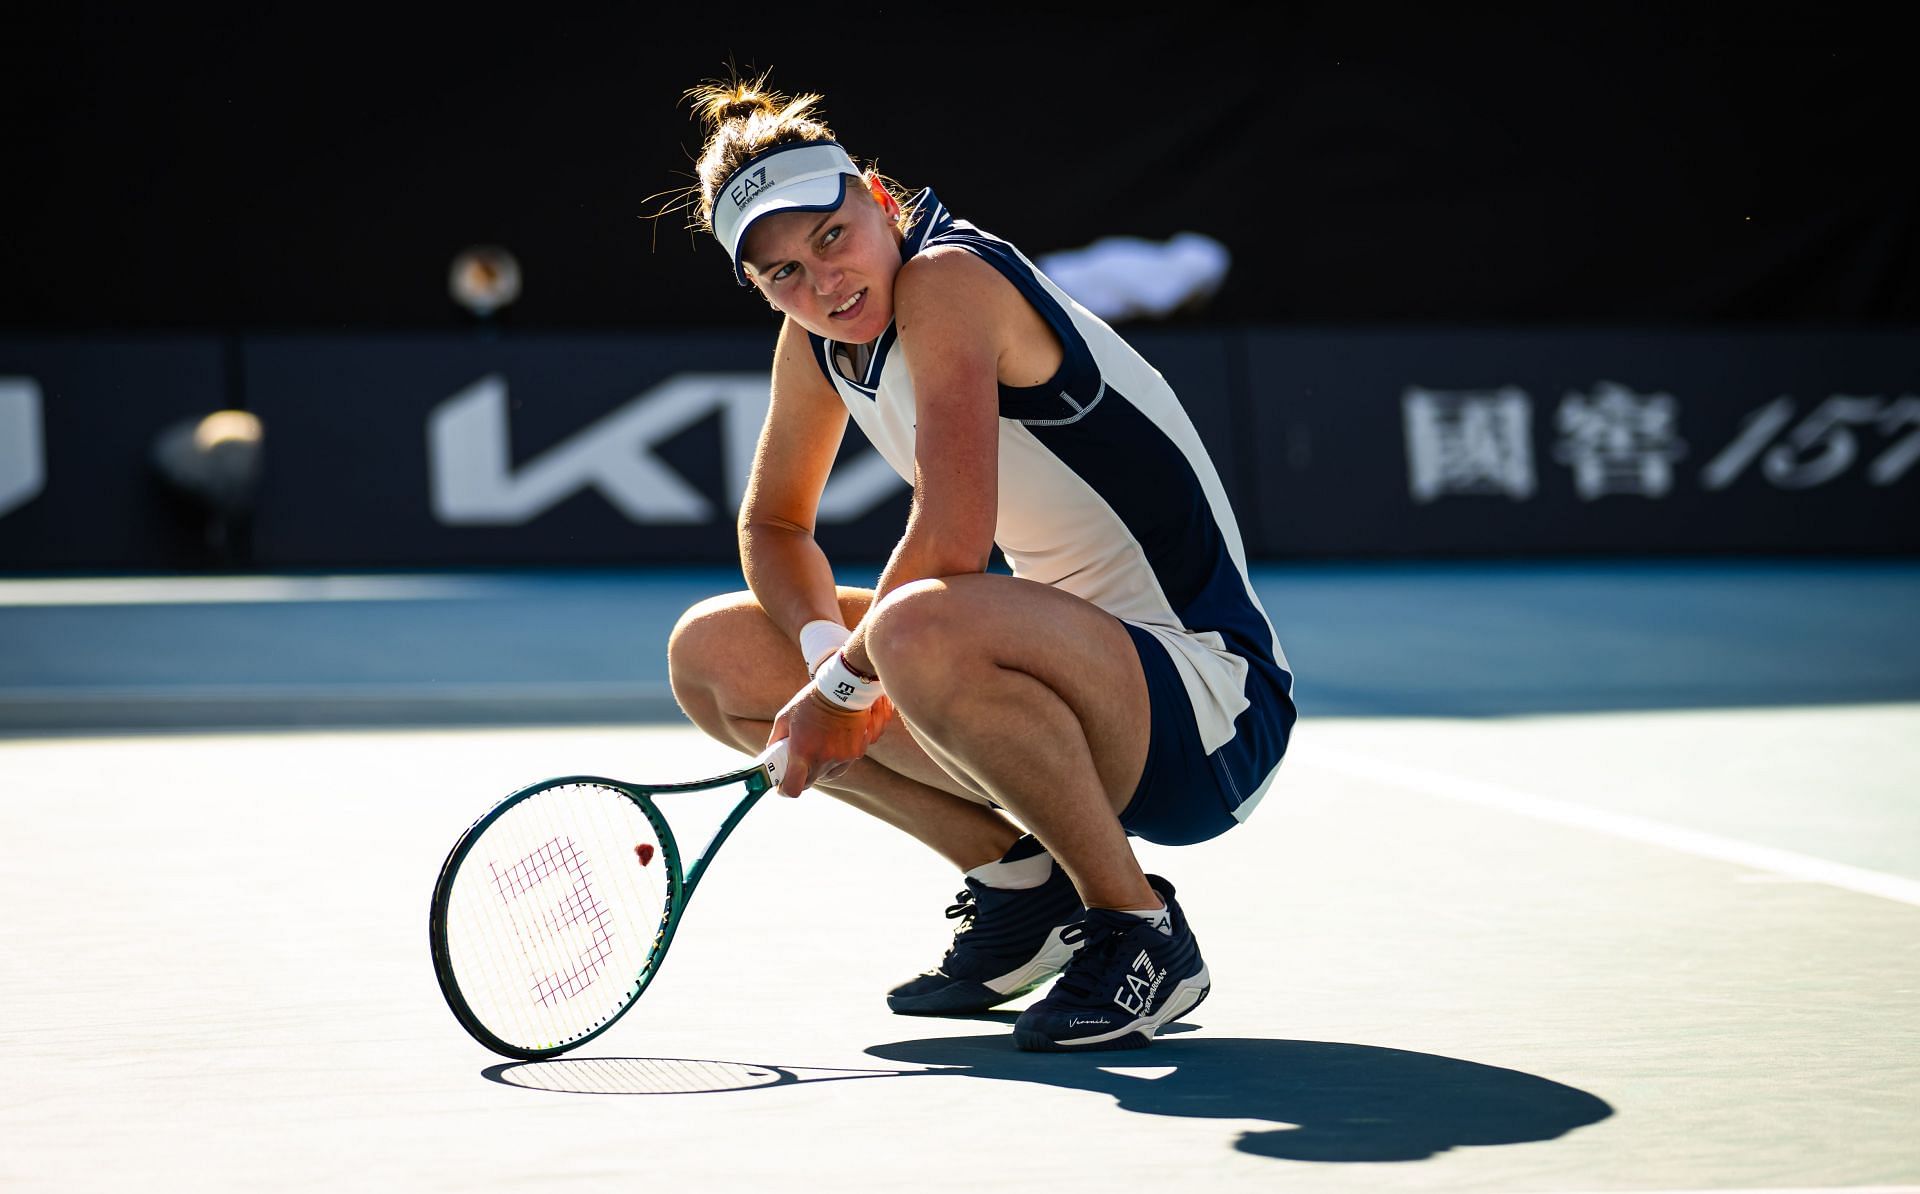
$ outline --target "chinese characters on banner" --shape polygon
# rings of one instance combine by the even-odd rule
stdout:
[[[1535,491],[1531,422],[1531,398],[1516,386],[1490,391],[1440,392],[1415,387],[1402,395],[1411,495],[1422,504],[1447,495],[1475,494],[1504,495],[1519,501],[1531,497]]]
[[[1553,410],[1551,459],[1569,470],[1574,493],[1586,502],[1620,494],[1660,499],[1674,490],[1682,460],[1699,459],[1698,484],[1708,492],[1725,490],[1751,471],[1765,483],[1783,490],[1806,490],[1832,482],[1860,463],[1866,483],[1879,488],[1897,484],[1920,458],[1920,396],[1832,395],[1805,408],[1791,396],[1781,396],[1747,413],[1730,441],[1696,454],[1679,432],[1681,405],[1671,393],[1642,393],[1602,380],[1585,392],[1566,392]],[[1446,392],[1410,386],[1401,395],[1410,495],[1422,505],[1453,495],[1494,495],[1524,502],[1536,493],[1533,397],[1518,386]]]

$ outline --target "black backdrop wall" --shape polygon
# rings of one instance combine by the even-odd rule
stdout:
[[[844,142],[906,186],[935,185],[949,208],[1039,255],[1116,234],[1206,233],[1228,246],[1233,267],[1211,305],[1128,335],[1175,382],[1242,513],[1249,551],[1262,557],[1650,552],[1913,552],[1920,549],[1920,205],[1910,49],[1892,29],[1793,8],[1683,16],[1623,4],[1458,13],[1458,6],[1087,7],[1033,3],[1015,9],[866,6],[444,10],[427,19],[401,8],[85,9],[9,17],[0,87],[0,569],[663,562],[732,559],[731,516],[764,402],[773,314],[730,282],[720,250],[670,210],[699,144],[681,95],[702,78],[766,68],[785,91],[819,90]],[[154,444],[188,418],[236,405],[265,424],[264,481],[244,522],[213,522],[155,478]],[[821,532],[837,553],[883,559],[904,517],[905,489],[851,436]],[[523,264],[524,294],[493,326],[475,327],[446,294],[450,259],[471,244],[505,245]]]
[[[951,208],[1037,254],[1109,235],[1204,231],[1230,246],[1235,268],[1205,319],[1216,322],[1758,322],[1902,324],[1920,315],[1911,57],[1889,29],[1748,6],[1707,20],[1611,4],[1580,15],[1422,16],[1420,9],[1288,4],[1249,8],[1023,5],[1017,9],[853,5],[684,11],[463,6],[426,20],[397,7],[257,6],[216,15],[168,6],[10,18],[0,150],[0,323],[18,329],[454,328],[444,282],[450,256],[471,242],[507,245],[527,272],[513,327],[586,329],[768,323],[766,312],[726,283],[718,251],[648,197],[687,184],[697,137],[678,98],[689,85],[735,65],[770,69],[781,88],[825,92],[827,114],[855,153],[908,185],[935,184]]]

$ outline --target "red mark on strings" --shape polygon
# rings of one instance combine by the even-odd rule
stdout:
[[[635,848],[636,855],[643,866],[650,864],[654,856],[655,848],[651,843],[639,843]]]

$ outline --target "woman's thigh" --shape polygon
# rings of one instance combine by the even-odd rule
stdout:
[[[810,678],[796,645],[768,616],[750,590],[711,597],[688,610],[674,630],[668,654],[677,699],[701,728],[741,749],[756,753],[762,743],[755,739]],[[920,782],[977,803],[990,803],[971,779],[955,776],[926,753],[906,725],[896,719],[869,751],[869,757],[882,766]],[[836,591],[844,624],[857,625],[873,602],[872,590],[843,586]]]
[[[982,573],[915,582],[888,594],[869,629],[869,650],[889,691],[910,721],[917,710],[937,708],[961,717],[976,704],[966,685],[987,666],[1026,675],[1045,688],[1034,699],[1055,698],[1071,711],[1085,744],[1061,743],[1061,751],[1085,749],[1117,812],[1129,802],[1146,764],[1152,719],[1147,685],[1138,654],[1124,624],[1112,614],[1064,590],[1005,575]],[[1047,742],[1013,741],[1021,732],[1017,725],[1008,732],[1007,751],[1046,750]],[[936,734],[935,755],[947,753]]]

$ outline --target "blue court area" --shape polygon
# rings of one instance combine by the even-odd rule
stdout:
[[[682,607],[739,579],[726,571],[0,579],[0,1053],[12,1092],[0,1105],[0,1188],[70,1191],[188,1183],[211,1190],[604,1188],[651,1181],[701,1189],[1106,1191],[1137,1186],[1316,1191],[1920,1190],[1920,563],[1808,560],[1263,566],[1256,579],[1298,675],[1302,723],[1281,780],[1249,823],[1213,842],[1178,850],[1141,845],[1142,862],[1177,885],[1216,981],[1213,997],[1145,1052],[1072,1056],[1016,1054],[1006,1012],[954,1020],[891,1016],[883,991],[940,957],[956,876],[926,850],[828,798],[762,801],[716,860],[658,981],[628,1017],[572,1057],[514,1064],[478,1048],[442,1005],[426,952],[426,910],[435,870],[459,831],[507,790],[552,774],[687,778],[733,767],[736,757],[684,727],[667,694],[661,644]],[[690,796],[668,811],[693,839],[714,810]]]
[[[203,726],[612,721],[673,715],[662,646],[678,612],[707,594],[745,587],[735,570],[0,579],[0,730]],[[1920,699],[1920,565],[1905,561],[1659,561],[1630,563],[1271,565],[1255,569],[1256,585],[1298,673],[1303,715],[1484,717],[1550,713],[1894,702]]]

